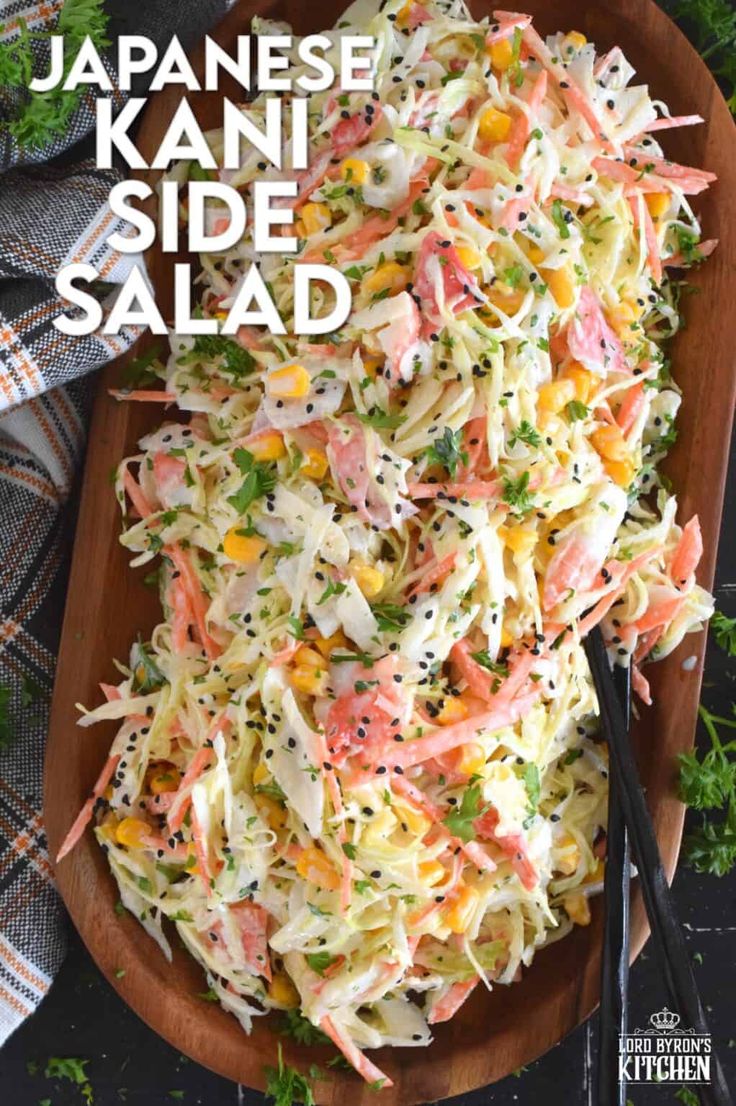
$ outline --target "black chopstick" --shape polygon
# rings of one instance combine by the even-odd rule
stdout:
[[[600,628],[596,627],[586,638],[585,647],[598,699],[603,728],[609,744],[612,775],[618,788],[619,800],[630,837],[654,942],[661,959],[664,977],[671,1002],[688,1027],[701,1034],[710,1034],[672,896],[662,865],[653,825],[639,780],[636,764],[628,737],[628,727],[615,688]],[[732,1106],[732,1099],[717,1057],[714,1051],[711,1057],[712,1082],[698,1087],[704,1106]]]
[[[609,777],[609,790],[604,887],[605,914],[601,968],[601,996],[599,1016],[599,1044],[597,1074],[597,1106],[627,1106],[627,1085],[625,1079],[619,1080],[619,1036],[627,1032],[627,1013],[629,957],[630,846],[615,778]],[[631,669],[615,666],[613,673],[614,686],[627,726],[630,719]]]

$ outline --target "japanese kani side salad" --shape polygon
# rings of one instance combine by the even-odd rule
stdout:
[[[135,642],[118,686],[103,686],[106,703],[82,713],[82,727],[113,718],[120,726],[100,778],[60,852],[64,855],[92,821],[128,909],[169,956],[165,918],[205,970],[211,991],[248,1031],[257,1015],[293,1009],[329,1037],[370,1083],[386,1078],[362,1050],[429,1044],[433,1026],[451,1018],[475,989],[517,981],[537,949],[590,921],[589,898],[602,887],[608,761],[582,639],[600,624],[613,661],[631,667],[637,693],[650,701],[643,663],[665,656],[710,616],[713,601],[694,581],[702,546],[697,518],[678,519],[676,498],[656,469],[672,442],[680,397],[661,345],[678,328],[677,287],[667,276],[711,252],[689,204],[715,177],[665,158],[660,132],[701,119],[673,116],[640,85],[618,47],[602,55],[574,29],[542,39],[527,15],[498,11],[478,23],[458,0],[391,0],[348,10],[337,27],[374,36],[372,93],[313,93],[309,109],[311,156],[294,201],[298,254],[262,256],[259,267],[288,330],[284,337],[245,327],[236,335],[172,336],[169,361],[151,363],[159,384],[123,395],[178,407],[120,466],[116,487],[133,565],[154,568],[164,614],[149,640]],[[294,265],[327,260],[352,282],[353,311],[339,333],[312,338],[289,335]],[[224,317],[253,254],[249,228],[236,248],[201,258],[202,312]],[[254,180],[280,176],[253,152],[223,178],[247,195]],[[243,108],[258,122],[266,109],[262,96]],[[190,163],[171,170],[182,180],[203,171]],[[283,31],[283,26],[256,20],[256,33]],[[217,156],[221,134],[207,136]]]

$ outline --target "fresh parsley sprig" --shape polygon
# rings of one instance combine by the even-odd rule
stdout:
[[[508,442],[509,448],[513,448],[519,440],[533,448],[539,448],[542,444],[542,437],[532,425],[526,420],[522,420],[509,437]]]
[[[53,32],[30,31],[23,20],[18,20],[19,32],[16,37],[0,45],[0,89],[11,92],[24,91],[19,113],[14,120],[0,122],[23,149],[41,149],[68,132],[71,117],[81,101],[84,87],[65,91],[62,82],[54,88],[44,92],[26,91],[34,73],[34,44],[47,41],[55,34],[64,35],[64,77],[68,73],[86,37],[90,37],[98,52],[111,44],[107,36],[108,16],[104,9],[104,0],[65,0]]]
[[[703,58],[717,76],[721,77],[729,97],[727,101],[730,110],[736,114],[736,11],[728,0],[664,0],[663,5],[670,15],[683,24],[683,28]]]
[[[303,1106],[314,1106],[315,1102],[311,1086],[305,1076],[290,1066],[284,1063],[281,1044],[278,1044],[278,1068],[266,1067],[264,1071],[267,1078],[266,1097],[272,1099],[275,1106],[292,1106],[296,1103],[303,1103]]]
[[[710,626],[716,641],[720,648],[724,650],[728,655],[732,657],[736,656],[736,618],[730,618],[719,611],[715,611],[711,619]]]
[[[233,339],[219,334],[204,334],[196,337],[191,349],[182,355],[179,359],[179,364],[187,364],[210,360],[214,358],[220,358],[219,370],[229,375],[236,380],[251,373],[256,366],[256,362],[250,352]]]
[[[534,495],[529,491],[530,473],[526,470],[516,480],[508,476],[503,476],[503,499],[517,514],[522,514],[532,509],[534,505]]]
[[[290,1037],[299,1043],[307,1046],[329,1044],[329,1038],[320,1029],[316,1027],[299,1011],[295,1009],[289,1009],[284,1012],[282,1021],[278,1031],[285,1036]]]
[[[697,752],[679,755],[680,771],[679,790],[681,799],[695,810],[705,812],[726,809],[725,819],[715,820],[704,816],[702,824],[685,838],[685,857],[698,872],[724,876],[736,863],[736,756],[736,740],[723,743],[718,728],[736,729],[736,707],[732,718],[716,716],[701,705],[698,712],[712,744],[700,760]]]

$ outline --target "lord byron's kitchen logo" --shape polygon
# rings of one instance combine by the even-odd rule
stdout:
[[[679,1028],[680,1016],[665,1008],[650,1017],[650,1027],[621,1035],[619,1041],[619,1078],[633,1084],[650,1083],[706,1084],[711,1082],[711,1060],[712,1044],[710,1035],[698,1034],[694,1030]]]

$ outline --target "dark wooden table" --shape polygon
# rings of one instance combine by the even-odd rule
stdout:
[[[54,1106],[84,1106],[80,1088],[67,1081],[47,1080],[43,1073],[50,1056],[88,1059],[87,1071],[94,1095],[94,1106],[163,1106],[180,1102],[194,1106],[260,1106],[264,1097],[216,1076],[182,1056],[156,1036],[126,1007],[98,972],[75,932],[70,932],[68,958],[42,1007],[10,1040],[0,1054],[0,1103],[10,1106]],[[731,1086],[736,1085],[736,872],[722,879],[698,875],[682,864],[675,879],[675,891],[697,977],[721,1059]],[[452,1106],[510,1106],[543,1103],[548,1106],[592,1106],[591,1071],[597,1048],[596,1017],[531,1066],[491,1087],[447,1101]],[[716,588],[717,606],[730,616],[736,615],[736,450],[732,455],[728,500],[723,521]],[[650,1015],[666,1003],[655,960],[648,945],[632,970],[630,1027],[646,1026]],[[736,696],[736,664],[710,643],[702,701],[715,712],[727,714]],[[677,1086],[632,1087],[630,1098],[635,1106],[675,1106]]]

